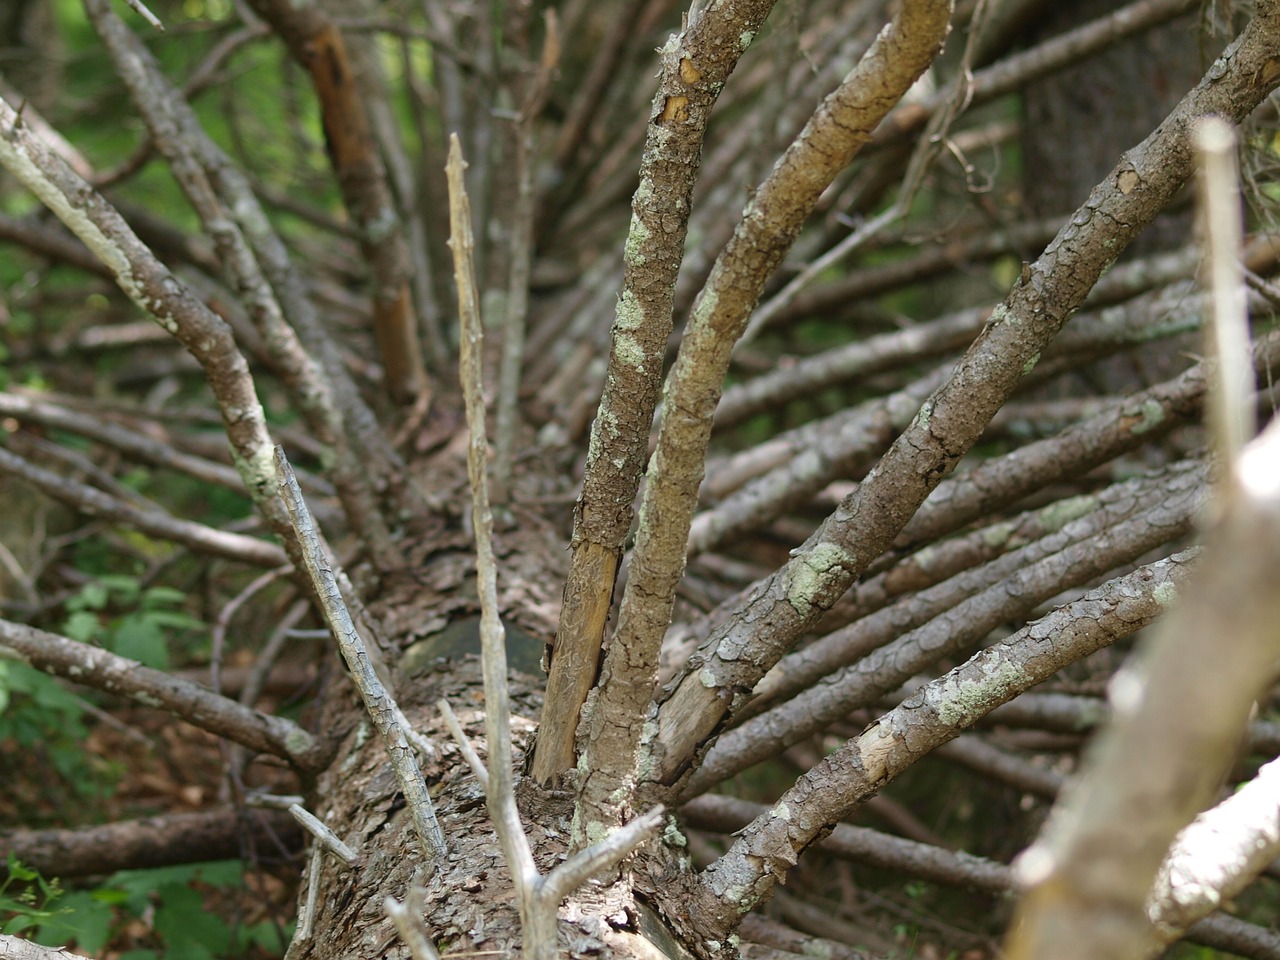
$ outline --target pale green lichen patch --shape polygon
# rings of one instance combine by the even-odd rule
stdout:
[[[821,543],[812,549],[799,555],[790,566],[791,574],[786,599],[802,616],[807,616],[821,595],[829,590],[842,576],[844,567],[850,564],[853,559],[847,551],[835,544]]]
[[[614,336],[614,353],[618,362],[633,368],[640,374],[644,374],[645,370],[644,366],[645,356],[643,348],[635,338],[619,330]]]
[[[987,323],[994,325],[1015,319],[1015,315],[1011,312],[1005,303],[1001,303],[994,308]]]
[[[607,826],[602,822],[592,821],[586,825],[585,835],[589,846],[602,842],[608,838],[609,830]]]
[[[1162,423],[1165,417],[1164,411],[1160,404],[1154,399],[1148,399],[1134,413],[1141,417],[1140,421],[1132,427],[1132,433],[1140,435],[1150,431]]]
[[[752,31],[741,31],[739,38],[739,42],[740,50],[744,51],[750,46],[754,39],[755,33]]]
[[[238,471],[251,490],[274,490],[277,482],[273,447],[268,443],[263,443],[250,453],[248,457],[238,456],[234,457]],[[263,423],[262,408],[258,406],[256,422]]]
[[[986,713],[995,705],[1007,699],[1009,694],[1021,688],[1025,675],[1021,667],[1008,661],[1000,661],[977,677],[967,675],[962,678],[950,675],[939,681],[939,688],[934,699],[939,719],[944,723],[953,726],[967,725]]]
[[[1059,501],[1043,509],[1040,513],[1041,520],[1047,532],[1056,532],[1069,523],[1093,511],[1097,506],[1096,498],[1088,495],[1080,495]]]
[[[788,806],[785,802],[779,802],[771,811],[772,816],[783,820],[789,823],[791,818],[791,812]]]
[[[1166,582],[1157,586],[1153,592],[1153,597],[1158,604],[1163,608],[1167,608],[1173,605],[1177,598],[1177,588],[1172,582]]]
[[[708,284],[704,289],[696,304],[688,325],[690,330],[708,325],[717,308],[718,296],[714,289]]]
[[[992,548],[998,548],[1007,543],[1015,526],[1010,522],[1002,522],[993,525],[981,531],[981,538],[985,546]]]
[[[680,830],[676,821],[673,817],[669,817],[663,830],[662,839],[666,845],[684,849],[688,844],[688,840]]]
[[[1040,352],[1036,352],[1023,366],[1021,371],[1023,376],[1030,374],[1040,359]]]
[[[299,728],[293,728],[287,735],[285,739],[285,747],[291,755],[295,755],[308,751],[314,744],[313,738],[305,731]]]
[[[704,668],[698,672],[699,682],[706,688],[713,689],[718,686],[713,672],[709,668]]]
[[[633,216],[625,245],[625,256],[628,263],[635,268],[645,265],[646,259],[642,251],[642,246],[648,241],[650,234],[648,229],[642,220],[637,216]]]
[[[915,422],[918,427],[922,429],[928,429],[932,414],[933,404],[931,400],[927,400],[922,405],[916,415]]]
[[[627,291],[619,298],[616,309],[614,328],[615,332],[619,330],[631,331],[640,327],[644,320],[644,310],[631,291]]]

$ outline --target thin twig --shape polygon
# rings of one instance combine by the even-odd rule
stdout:
[[[451,249],[453,255],[460,314],[460,368],[469,434],[467,463],[472,492],[479,597],[481,608],[481,650],[489,763],[488,806],[515,885],[525,927],[526,950],[536,957],[538,950],[555,950],[555,931],[552,925],[550,946],[535,939],[535,935],[547,932],[530,929],[532,895],[538,874],[515,802],[510,727],[510,712],[504,631],[498,612],[496,564],[492,546],[492,516],[488,498],[486,426],[482,379],[482,333],[474,268],[471,214],[463,176],[465,165],[457,135],[451,135],[447,171],[450,201]]]
[[[616,865],[655,832],[661,821],[661,809],[620,828],[544,877],[538,873],[515,801],[504,631],[498,613],[495,560],[492,544],[492,518],[488,497],[486,437],[481,366],[482,335],[472,251],[471,214],[463,177],[465,166],[457,136],[451,136],[447,173],[449,185],[451,234],[449,243],[454,259],[461,325],[460,369],[469,432],[468,471],[471,480],[481,615],[481,642],[489,764],[485,789],[488,808],[513,880],[522,926],[524,955],[532,960],[553,960],[557,956],[558,904],[592,874]],[[453,732],[466,753],[465,738],[459,729]],[[440,706],[448,724],[451,712],[443,701]],[[468,757],[479,777],[482,766]]]
[[[393,921],[405,945],[409,948],[412,960],[440,960],[440,956],[423,927],[424,897],[425,892],[422,887],[414,886],[407,891],[403,904],[391,897],[386,897],[383,903],[385,912]]]
[[[1231,463],[1255,431],[1250,333],[1241,258],[1242,221],[1235,130],[1219,117],[1206,117],[1197,126],[1194,138],[1199,162],[1202,214],[1210,289],[1212,294],[1213,322],[1209,325],[1210,353],[1217,362],[1210,375],[1208,414],[1218,456],[1224,463]]]
[[[592,876],[618,863],[653,835],[661,826],[665,817],[665,809],[660,805],[609,834],[606,838],[570,857],[543,879],[539,896],[557,903]]]
[[[332,853],[349,868],[354,869],[360,865],[361,857],[344,842],[325,824],[299,804],[293,803],[286,809],[301,826],[315,837],[318,845]]]
[[[294,939],[294,943],[311,939],[318,899],[319,879],[323,863],[323,846],[318,842],[313,844],[309,862],[307,892],[303,905],[300,909]]]
[[[147,6],[140,0],[125,0],[126,4],[146,20],[151,26],[164,33],[165,28],[163,24],[157,16],[149,10]]]
[[[480,783],[483,789],[487,791],[489,779],[488,772],[483,762],[472,746],[456,715],[446,700],[441,699],[436,703],[446,726],[459,747],[461,753]]]
[[[398,710],[391,695],[377,675],[364,642],[356,628],[338,585],[331,562],[326,556],[321,540],[283,450],[277,446],[275,455],[276,469],[281,491],[302,550],[304,561],[322,605],[324,614],[364,702],[366,709],[386,746],[391,763],[409,807],[415,828],[428,856],[434,859],[443,858],[447,849],[427,788],[403,729],[397,719]]]

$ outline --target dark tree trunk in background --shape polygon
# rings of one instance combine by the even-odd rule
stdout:
[[[1202,75],[1224,43],[1206,34],[1195,10],[1161,26],[1123,40],[1090,57],[1023,88],[1021,140],[1024,190],[1029,213],[1036,217],[1059,215],[1076,208],[1116,161],[1116,144],[1136,145],[1152,131]],[[1037,44],[1117,9],[1112,0],[1076,0],[1042,5],[1045,10],[1026,40]],[[1186,244],[1193,219],[1188,203],[1161,214],[1125,252],[1129,258]]]
[[[1030,217],[1054,217],[1077,207],[1116,161],[1116,144],[1135,145],[1145,138],[1196,81],[1223,46],[1221,39],[1208,34],[1196,10],[1167,23],[1125,39],[1073,65],[1023,88],[1021,142],[1025,200]],[[1186,354],[1199,344],[1195,334],[1157,343],[1150,351],[1105,359],[1083,376],[1092,387],[1107,392],[1144,387],[1166,378],[1188,365]],[[1122,261],[1184,246],[1192,236],[1194,218],[1189,192],[1162,214],[1124,251]],[[1078,0],[1046,5],[1026,40],[1038,44],[1115,10],[1117,4],[1104,0]]]

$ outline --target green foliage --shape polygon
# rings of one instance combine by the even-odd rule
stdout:
[[[165,631],[192,632],[204,630],[204,624],[181,609],[187,598],[183,592],[166,586],[142,587],[136,577],[106,575],[88,583],[66,605],[69,614],[62,629],[67,636],[80,641],[96,643],[120,655],[158,669],[165,669],[169,666],[170,650]],[[124,611],[115,616],[108,615],[111,608]]]
[[[88,733],[83,721],[85,710],[84,702],[68,691],[55,679],[21,663],[0,660],[0,744],[8,744],[33,758],[56,776],[60,784],[82,799],[99,797],[109,792],[115,780],[114,768],[87,754],[82,745]]]
[[[136,960],[211,960],[242,955],[251,950],[279,956],[286,946],[276,925],[266,922],[234,928],[208,909],[205,898],[211,890],[234,890],[244,884],[242,867],[238,860],[119,872],[96,888],[65,893],[56,879],[50,882],[10,857],[8,878],[0,886],[0,928],[6,933],[19,933],[45,946],[72,946],[84,953],[99,953],[125,932],[135,933],[138,919],[150,930],[143,946],[121,952],[118,957]]]
[[[47,880],[23,864],[11,851],[6,862],[6,875],[0,883],[0,932],[11,935],[53,920],[62,913],[65,909],[54,909],[54,904],[64,895],[57,879]]]

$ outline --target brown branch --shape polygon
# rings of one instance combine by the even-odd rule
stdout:
[[[0,657],[20,660],[42,671],[130,699],[145,706],[162,709],[198,727],[256,751],[282,757],[304,772],[316,772],[328,760],[326,745],[294,723],[281,717],[265,715],[214,693],[200,685],[180,679],[96,647],[10,621],[0,620]]]
[[[235,858],[242,854],[246,835],[251,836],[256,846],[272,845],[289,854],[301,849],[302,836],[292,818],[282,811],[252,811],[227,808],[193,813],[174,813],[76,829],[8,830],[0,834],[0,861],[12,855],[47,877],[68,878],[108,874],[127,869],[141,869]]]
[[[340,30],[317,5],[300,6],[279,0],[251,0],[250,4],[283,40],[292,57],[310,73],[320,107],[329,159],[346,206],[361,235],[362,252],[372,271],[374,310],[373,325],[389,391],[401,403],[415,397],[428,386],[419,348],[418,332],[407,281],[408,255],[383,165]]]
[[[970,92],[970,106],[976,106],[1017,90],[1026,84],[1076,63],[1083,58],[1098,52],[1131,35],[1145,31],[1173,19],[1194,6],[1194,0],[1137,0],[1137,1],[1023,52],[1006,57],[997,63],[974,74]],[[892,143],[922,127],[932,114],[946,105],[946,93],[938,93],[923,104],[912,105],[891,115],[876,133],[874,144],[878,146]]]
[[[676,588],[686,561],[686,547],[714,416],[733,347],[767,281],[795,239],[819,197],[870,136],[873,128],[936,57],[949,29],[951,0],[908,0],[840,86],[824,100],[749,203],[731,241],[717,261],[695,304],[665,391],[664,412],[647,479],[628,581],[620,606],[618,626],[608,646],[590,726],[584,780],[579,793],[579,819],[584,825],[616,823],[623,807],[617,799],[635,779],[637,756],[656,679],[661,642],[670,623]]]
[[[738,489],[719,503],[695,517],[691,524],[687,549],[690,556],[716,549],[753,530],[760,528],[789,510],[805,503],[834,480],[863,474],[911,420],[922,402],[947,379],[954,363],[946,361],[902,389],[849,408],[776,437],[745,454],[741,460],[751,461],[763,454],[778,458],[779,464]],[[708,486],[723,487],[735,462],[731,460],[725,471],[712,476]]]
[[[1189,531],[1202,488],[1197,483],[1183,484],[1178,492],[1133,517],[1024,566],[1018,566],[1007,577],[937,613],[931,620],[885,644],[883,636],[871,636],[883,644],[817,686],[723,734],[689,781],[685,797],[709,789],[727,777],[777,753],[859,707],[870,704],[942,658],[962,653],[1004,622],[1025,618],[1042,602],[1127,563]],[[962,594],[947,591],[944,583],[939,591],[953,601]],[[1047,539],[1052,545],[1071,538],[1065,534]],[[1012,554],[996,567],[1008,566],[1020,554]],[[877,625],[893,619],[891,607]],[[1037,551],[1034,544],[1024,550],[1033,556]],[[910,611],[912,597],[902,603]]]
[[[178,451],[172,446],[147,436],[137,430],[129,429],[87,413],[74,411],[44,400],[0,391],[0,415],[12,417],[21,422],[37,424],[46,428],[71,432],[104,444],[140,462],[185,474],[207,483],[242,493],[247,493],[243,480],[235,470],[222,464]],[[147,330],[156,329],[154,324],[147,323]],[[163,330],[158,332],[167,337]]]
[[[782,658],[754,689],[754,699],[738,716],[745,718],[760,713],[768,704],[793,697],[819,682],[823,677],[853,663],[887,643],[987,590],[1000,585],[1011,590],[1013,579],[1036,564],[1061,554],[1067,547],[1100,537],[1132,520],[1136,511],[1149,504],[1182,503],[1182,517],[1188,517],[1207,480],[1207,470],[1199,461],[1185,461],[1154,477],[1137,478],[1114,484],[1097,494],[1070,498],[1038,513],[1042,535],[1019,547],[1009,542],[1012,528],[987,527],[974,536],[996,555],[986,562],[943,579],[930,563],[925,576],[936,583],[917,582],[911,585],[914,592],[843,627]],[[1027,598],[1029,610],[1059,587],[1063,591],[1083,581],[1076,574],[1056,582],[1045,582],[1034,592],[1040,599]],[[1022,536],[1035,529],[1035,524],[1023,524]]]
[[[1279,648],[1274,625],[1280,615],[1280,596],[1272,587],[1280,567],[1280,493],[1275,466],[1280,453],[1280,424],[1273,420],[1265,432],[1228,463],[1218,494],[1217,517],[1207,533],[1204,569],[1178,610],[1111,686],[1113,718],[1069,793],[1056,808],[1043,833],[1021,861],[1020,874],[1027,887],[1008,941],[1009,957],[1135,957],[1151,947],[1144,902],[1171,840],[1213,798],[1245,729],[1252,704],[1271,685]],[[1235,266],[1237,237],[1215,226],[1208,231],[1210,261],[1222,256],[1234,263],[1213,271],[1216,324],[1236,324],[1242,329],[1217,341],[1236,344],[1231,354],[1217,358],[1222,369],[1248,369],[1244,347],[1247,342],[1242,289],[1217,289],[1220,284],[1242,285]],[[1243,432],[1239,396],[1248,383],[1215,384],[1217,408],[1233,416],[1219,416],[1210,426],[1236,436],[1215,436],[1215,446],[1229,457]],[[1273,46],[1280,37],[1280,3],[1259,4],[1254,23],[1269,29]],[[1079,918],[1102,914],[1108,922],[1078,929]],[[1235,195],[1236,177],[1229,174],[1229,185],[1209,184]],[[1220,197],[1210,200],[1210,209],[1233,202]],[[1076,930],[1069,943],[1056,939],[1069,929]],[[1270,60],[1273,71],[1280,74],[1280,59]]]
[[[673,783],[718,730],[735,699],[748,691],[896,537],[924,500],[973,444],[1110,263],[1174,196],[1193,171],[1188,125],[1197,117],[1214,113],[1241,120],[1280,82],[1280,61],[1274,57],[1274,33],[1280,13],[1269,8],[1257,16],[1166,120],[1144,142],[1127,153],[1013,288],[947,382],[925,403],[917,417],[870,474],[778,572],[752,589],[702,644],[659,714],[660,781]]]
[[[531,773],[540,782],[548,782],[574,765],[574,736],[583,702],[596,679],[620,555],[631,526],[633,505],[648,450],[648,443],[672,321],[673,293],[683,253],[694,181],[698,173],[704,130],[721,88],[773,5],[773,0],[732,0],[705,9],[663,47],[662,65],[632,207],[633,215],[627,243],[622,293],[618,301],[605,385],[593,429],[573,536],[570,567]]]
[[[0,471],[19,478],[35,486],[46,494],[84,513],[132,527],[147,535],[180,543],[199,553],[209,554],[259,566],[277,567],[288,562],[285,552],[276,544],[239,534],[218,530],[196,522],[177,518],[157,506],[141,507],[33,464],[4,448],[0,448]]]
[[[715,939],[727,936],[741,918],[784,880],[799,854],[835,824],[928,751],[953,738],[990,710],[1057,672],[1060,668],[1137,630],[1162,612],[1175,588],[1187,578],[1187,553],[1139,568],[973,656],[967,663],[929,684],[803,775],[767,814],[754,820],[719,861],[703,872],[692,904],[686,904],[687,915],[697,918],[699,934]]]

